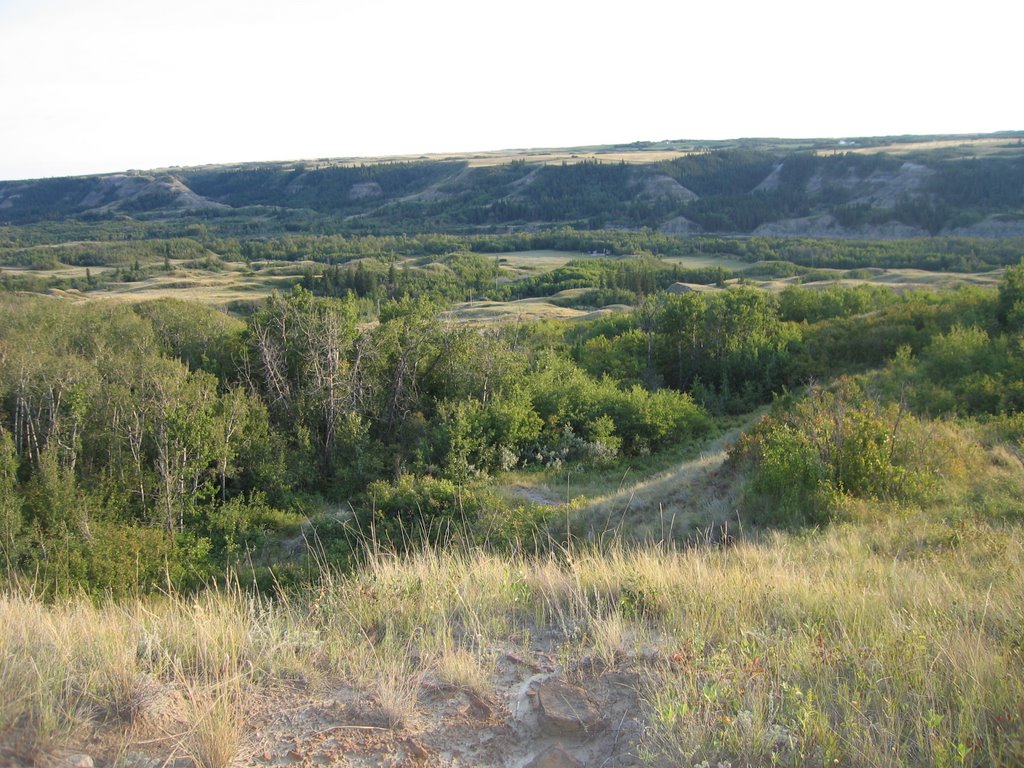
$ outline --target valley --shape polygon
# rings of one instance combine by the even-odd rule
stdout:
[[[1024,152],[1021,131],[989,135],[655,143],[413,157],[309,159],[0,183],[0,765],[69,768],[292,766],[992,766],[1024,763],[1024,506]]]

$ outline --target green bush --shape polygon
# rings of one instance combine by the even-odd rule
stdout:
[[[458,528],[469,529],[480,517],[483,501],[480,497],[447,479],[404,475],[393,483],[381,480],[371,483],[366,492],[361,512],[356,517],[357,527],[377,541],[403,549],[409,545],[425,542],[435,543],[448,539]]]
[[[23,500],[17,492],[17,477],[18,459],[14,444],[9,434],[4,433],[0,435],[0,560],[8,569],[18,558],[20,539],[19,535],[23,524],[22,508]]]
[[[907,501],[921,500],[934,468],[906,433],[910,430],[916,431],[917,421],[896,404],[883,405],[866,396],[856,381],[841,378],[831,390],[815,390],[788,410],[765,418],[733,451],[733,457],[748,460],[752,467],[748,500],[762,522],[793,525],[825,523],[834,517],[843,497]]]
[[[669,389],[652,392],[638,385],[623,389],[611,377],[593,378],[570,361],[552,356],[545,359],[530,380],[534,406],[544,422],[539,453],[544,456],[565,454],[562,458],[577,458],[589,453],[593,444],[622,451],[625,455],[640,455],[706,433],[711,423],[706,413],[688,394]]]
[[[539,505],[524,503],[510,504],[485,487],[459,485],[447,479],[406,475],[394,482],[378,481],[371,483],[362,501],[357,506],[352,525],[345,535],[349,549],[360,540],[374,545],[402,550],[425,543],[433,545],[458,543],[487,546],[499,549],[512,549],[523,543],[537,541],[547,522],[550,510]]]

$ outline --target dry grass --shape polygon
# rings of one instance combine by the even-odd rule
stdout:
[[[275,289],[286,289],[297,279],[261,273],[241,273],[232,271],[210,272],[199,270],[189,270],[185,272],[172,275],[158,275],[135,282],[118,284],[106,289],[87,292],[80,295],[91,300],[118,301],[135,301],[173,298],[224,307],[234,301],[250,301],[265,298]]]
[[[961,137],[957,138],[915,142],[894,142],[887,144],[868,147],[851,147],[846,150],[857,154],[871,154],[884,153],[898,155],[943,149],[958,149],[967,154],[982,156],[998,152],[1012,143],[1013,139],[984,137],[978,138],[971,138]],[[831,154],[834,150],[821,150],[818,154]]]
[[[243,690],[262,681],[288,676],[290,664],[309,665],[304,645],[290,642],[284,653],[282,640],[293,632],[292,617],[270,602],[229,590],[209,593],[190,600],[178,597],[101,605],[75,598],[49,607],[24,590],[6,594],[0,602],[0,744],[8,737],[29,754],[75,740],[87,725],[106,724],[114,731],[127,727],[140,739],[167,738],[204,766],[228,765],[244,733]]]
[[[318,589],[274,602],[232,590],[100,605],[79,599],[46,606],[30,594],[10,590],[0,600],[0,744],[24,745],[25,756],[78,743],[86,724],[120,731],[132,724],[127,740],[167,738],[165,749],[208,767],[227,766],[246,752],[249,703],[283,679],[345,683],[362,692],[390,728],[415,728],[422,685],[429,674],[487,697],[496,652],[542,641],[567,668],[585,658],[644,670],[643,692],[648,728],[642,747],[656,764],[809,765],[1011,765],[1024,760],[1024,532],[1018,523],[1023,483],[1019,471],[991,453],[989,458],[933,509],[908,509],[871,503],[851,505],[849,522],[818,531],[740,539],[731,546],[679,548],[614,542],[601,548],[578,545],[537,556],[467,551],[369,552],[364,565],[348,576],[325,571]]]
[[[593,258],[597,257],[586,253],[545,249],[540,249],[529,251],[501,252],[489,255],[499,261],[502,267],[521,270],[531,273],[536,272],[546,272],[563,266],[572,260]]]
[[[530,322],[538,320],[569,320],[586,319],[592,317],[595,313],[554,304],[545,298],[533,298],[507,302],[481,301],[458,304],[442,315],[443,318],[464,322],[489,323],[501,323]]]
[[[423,672],[418,663],[418,657],[410,640],[386,642],[369,648],[369,688],[375,695],[385,722],[390,729],[401,729],[412,726],[416,720],[419,695],[423,682]]]
[[[485,694],[489,690],[491,673],[486,665],[487,660],[483,654],[465,648],[447,647],[437,658],[435,663],[436,673],[441,682],[471,691],[479,695]]]
[[[179,738],[179,747],[192,761],[197,768],[225,768],[235,762],[244,743],[245,735],[245,712],[240,677],[227,680],[203,683],[186,678],[186,712],[188,728]]]
[[[472,167],[484,167],[507,164],[515,160],[523,160],[532,164],[573,164],[589,160],[598,159],[604,162],[649,163],[665,161],[693,154],[689,151],[668,149],[662,150],[616,151],[599,152],[582,149],[578,150],[540,149],[451,154],[433,154],[425,157],[434,160],[466,160]]]
[[[505,252],[489,254],[492,258],[499,259],[504,270],[512,270],[521,274],[533,274],[547,272],[563,266],[573,260],[600,258],[624,259],[630,256],[615,256],[598,253],[587,253],[539,249],[531,251]],[[707,256],[666,256],[659,258],[662,262],[692,269],[707,267],[722,267],[726,269],[743,269],[750,266],[749,262],[717,255]]]

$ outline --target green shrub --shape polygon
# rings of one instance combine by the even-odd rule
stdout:
[[[855,381],[843,378],[831,390],[815,390],[787,411],[767,417],[733,449],[733,458],[744,458],[753,466],[748,499],[762,522],[796,525],[825,523],[835,515],[843,498],[907,501],[923,500],[937,462],[914,442],[923,436],[915,419],[896,404],[885,406],[867,397]],[[915,441],[906,436],[908,430],[915,432]]]
[[[402,550],[425,543],[432,545],[458,543],[488,546],[499,549],[510,549],[521,543],[535,540],[546,525],[550,509],[538,505],[525,503],[510,504],[485,487],[459,485],[447,479],[406,475],[394,482],[378,481],[371,483],[362,501],[357,507],[352,526],[346,534],[349,546],[361,540],[380,546]]]
[[[23,503],[21,496],[17,492],[17,477],[18,459],[14,444],[9,434],[4,433],[0,435],[0,558],[1,564],[9,568],[17,559],[19,547],[19,536],[23,523],[22,509]]]

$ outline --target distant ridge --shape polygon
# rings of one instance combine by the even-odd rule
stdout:
[[[100,220],[267,215],[283,211],[302,212],[319,227],[336,231],[399,232],[416,231],[479,232],[559,226],[651,228],[682,236],[701,233],[852,238],[895,238],[940,235],[987,237],[1024,237],[1024,130],[982,135],[823,139],[743,139],[705,142],[689,141],[640,142],[624,145],[371,158],[330,158],[161,169],[90,176],[0,182],[0,225],[65,219]]]

